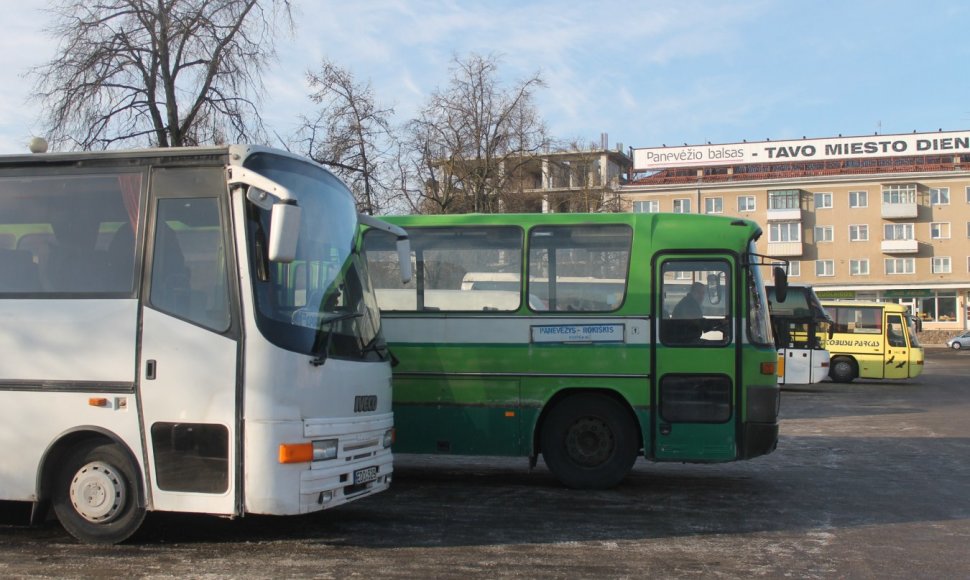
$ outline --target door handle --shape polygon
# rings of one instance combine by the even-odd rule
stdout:
[[[146,370],[145,372],[146,376],[146,380],[156,380],[156,374],[157,364],[155,359],[149,359],[146,363]]]

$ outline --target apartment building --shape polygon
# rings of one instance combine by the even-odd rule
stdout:
[[[883,135],[632,149],[634,178],[620,189],[624,211],[708,213],[749,218],[760,223],[765,232],[758,244],[759,253],[788,260],[790,282],[814,286],[821,297],[901,302],[924,321],[924,330],[958,330],[970,327],[970,130],[896,135]]]

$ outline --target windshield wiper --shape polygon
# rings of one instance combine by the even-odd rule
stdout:
[[[326,333],[326,339],[321,352],[309,361],[311,365],[316,366],[322,365],[326,362],[329,352],[333,334],[332,330]],[[325,325],[330,326],[336,322],[356,318],[361,318],[364,314],[357,312],[347,312],[345,313],[337,314],[321,320],[321,326]]]

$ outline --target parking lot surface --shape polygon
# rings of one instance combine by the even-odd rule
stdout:
[[[55,521],[33,529],[17,525],[18,506],[0,505],[0,577],[206,577],[213,578],[480,577],[631,578],[656,577],[781,578],[970,578],[970,352],[928,348],[925,374],[915,380],[896,382],[861,381],[785,388],[782,398],[781,440],[777,452],[751,461],[716,465],[654,464],[639,460],[632,475],[616,489],[592,492],[563,489],[541,464],[531,471],[525,459],[397,456],[394,484],[389,492],[330,511],[301,517],[248,517],[232,521],[204,516],[150,514],[136,539],[116,547],[78,545]]]

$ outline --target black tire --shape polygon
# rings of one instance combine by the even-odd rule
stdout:
[[[840,357],[831,361],[830,365],[830,376],[835,382],[848,383],[855,379],[857,375],[855,364],[850,358]]]
[[[962,347],[961,343],[956,341],[952,343],[951,348],[954,350],[960,350]]]
[[[63,527],[73,536],[82,542],[96,544],[114,544],[124,541],[137,531],[145,517],[145,511],[139,495],[137,470],[125,449],[119,445],[102,441],[86,441],[72,449],[63,465],[57,472],[53,490],[53,506],[56,514]]]
[[[540,437],[541,450],[544,461],[555,476],[567,487],[579,489],[606,489],[616,486],[627,476],[635,461],[640,447],[638,430],[630,411],[622,404],[606,395],[582,394],[568,397],[555,405],[550,411],[543,425]]]

